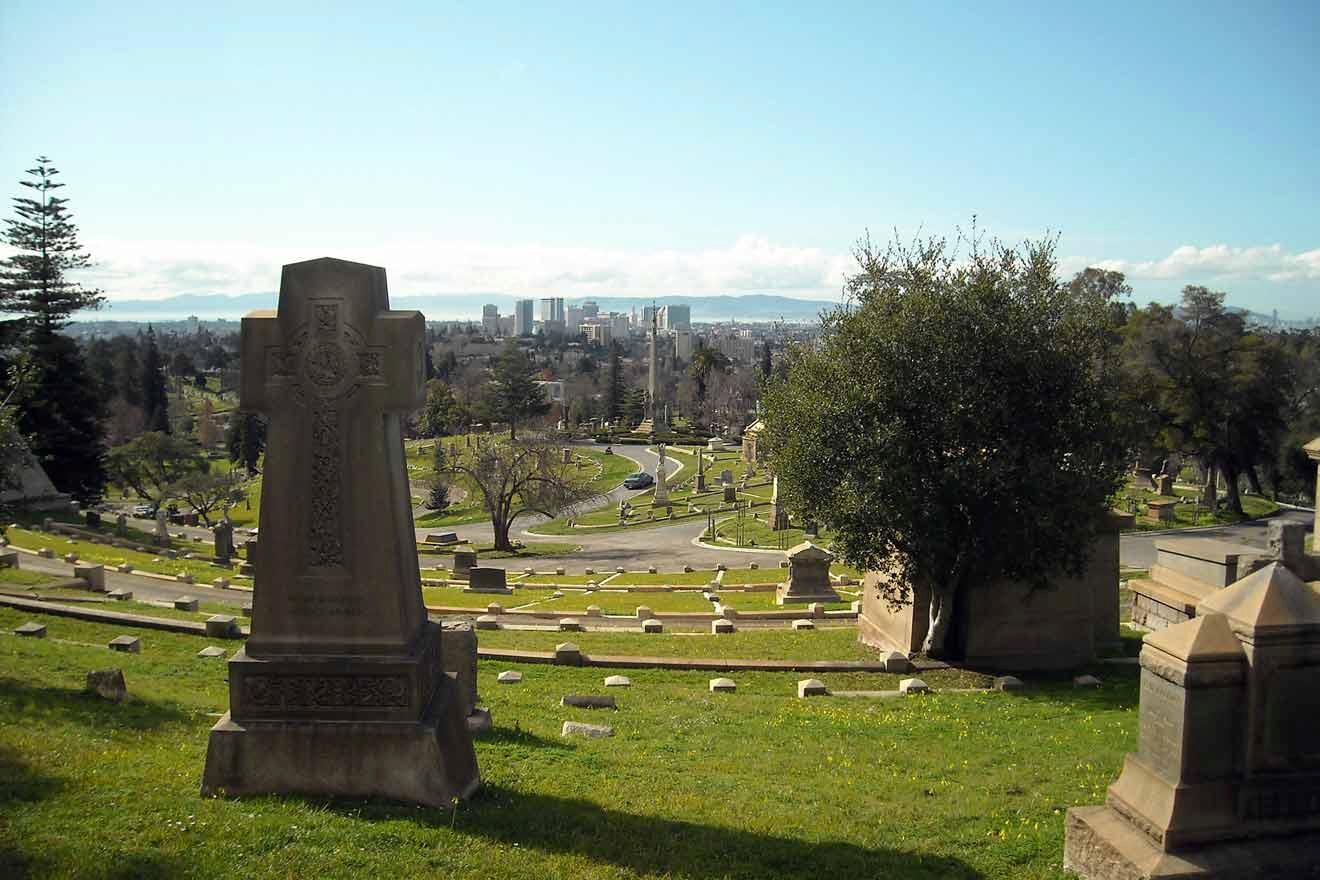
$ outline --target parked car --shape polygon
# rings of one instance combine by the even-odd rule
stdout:
[[[156,508],[150,505],[138,505],[132,509],[132,515],[136,517],[154,518],[156,514]]]
[[[628,489],[644,489],[654,485],[654,479],[649,473],[643,472],[639,472],[629,475],[623,482],[623,486]]]

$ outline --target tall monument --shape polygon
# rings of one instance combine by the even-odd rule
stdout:
[[[230,709],[211,730],[202,788],[204,793],[248,794],[293,792],[317,795],[378,796],[444,807],[476,790],[480,779],[459,693],[441,668],[440,626],[428,620],[422,600],[400,419],[424,401],[424,324],[421,312],[390,310],[384,269],[328,258],[284,266],[277,312],[253,311],[242,319],[240,409],[269,416],[260,520],[261,560],[254,594],[251,636],[229,663]]]
[[[658,366],[657,355],[658,311],[654,305],[651,308],[651,325],[649,331],[649,368],[647,416],[638,428],[638,433],[651,434],[668,431],[667,409],[658,402]]]

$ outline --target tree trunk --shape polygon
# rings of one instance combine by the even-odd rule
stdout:
[[[1225,480],[1226,498],[1229,511],[1239,516],[1244,516],[1239,490],[1238,472],[1233,464],[1226,462],[1220,466]]]
[[[1208,509],[1211,514],[1216,513],[1218,508],[1217,497],[1217,469],[1213,461],[1205,464],[1205,481],[1202,492],[1202,502]]]
[[[513,550],[509,537],[509,533],[511,524],[497,520],[493,520],[494,542],[494,550],[509,551]]]
[[[932,586],[928,627],[922,650],[929,658],[940,659],[949,655],[948,637],[954,616],[956,590],[942,586],[938,587]]]
[[[1255,465],[1254,464],[1246,468],[1245,472],[1249,483],[1250,491],[1254,494],[1263,496],[1264,494],[1261,482]]]

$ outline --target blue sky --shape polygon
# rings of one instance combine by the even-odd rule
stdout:
[[[116,299],[274,289],[281,263],[328,254],[386,265],[393,290],[411,293],[478,291],[566,295],[775,292],[816,298],[836,295],[859,234],[952,233],[976,214],[983,229],[1009,240],[1057,231],[1063,272],[1097,262],[1127,271],[1140,299],[1172,300],[1186,282],[1228,290],[1232,303],[1289,315],[1320,315],[1320,5],[1316,3],[966,4],[518,4],[485,13],[490,4],[78,4],[9,0],[0,11],[0,185],[9,195],[37,153],[54,158],[98,270],[90,277]]]

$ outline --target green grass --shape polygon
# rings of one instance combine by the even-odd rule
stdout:
[[[1151,490],[1128,487],[1120,496],[1115,506],[1119,510],[1131,512],[1131,502],[1135,502],[1137,515],[1134,528],[1138,531],[1150,531],[1230,524],[1260,517],[1278,510],[1278,505],[1263,496],[1244,494],[1240,496],[1244,514],[1240,516],[1228,511],[1221,496],[1218,513],[1212,515],[1203,507],[1192,504],[1177,504],[1174,508],[1175,518],[1173,522],[1156,523],[1145,520],[1146,502],[1160,498]],[[1175,487],[1173,492],[1180,498],[1197,498],[1200,494],[1199,490]]]
[[[31,587],[64,579],[57,575],[19,568],[0,568],[0,585],[16,587]],[[23,561],[20,557],[20,566]]]
[[[697,570],[692,572],[660,572],[653,574],[646,572],[634,572],[630,571],[614,575],[607,585],[608,587],[627,586],[658,586],[663,585],[686,586],[704,586],[715,579],[716,574],[715,570]]]
[[[36,596],[57,601],[64,598],[99,599],[95,602],[76,602],[77,607],[154,617],[197,622],[202,622],[212,615],[220,614],[233,616],[245,625],[247,620],[241,617],[239,607],[212,602],[199,602],[199,611],[193,612],[176,610],[170,603],[132,600],[126,601],[106,599],[85,589],[64,588],[56,589],[39,589],[31,590]],[[249,602],[252,594],[242,594]]]
[[[556,644],[567,640],[577,644],[586,653],[692,658],[720,658],[805,660],[876,660],[880,653],[858,642],[856,628],[852,626],[822,628],[807,632],[798,632],[783,628],[744,628],[729,634],[711,635],[707,627],[696,633],[640,634],[636,632],[593,631],[571,633],[505,630],[482,632],[478,640],[483,647],[544,651],[552,651]],[[631,606],[648,605],[659,611],[650,601],[634,601]]]
[[[483,593],[467,593],[457,587],[429,587],[423,587],[423,595],[425,603],[430,606],[483,609],[492,603],[500,604],[507,610],[526,603],[549,599],[553,590],[539,590],[531,588],[517,588],[513,595],[506,595]]]
[[[122,629],[45,616],[51,634],[43,640],[0,637],[0,735],[0,876],[317,877],[585,878],[589,880],[839,877],[1062,879],[1063,812],[1069,805],[1099,803],[1135,740],[1136,670],[1106,670],[1104,688],[1079,691],[1062,679],[1021,695],[949,694],[887,700],[795,699],[796,674],[739,673],[737,694],[711,695],[705,673],[628,670],[633,688],[616,693],[620,708],[606,717],[557,705],[564,693],[599,691],[605,669],[480,663],[478,685],[498,727],[476,744],[485,790],[455,813],[400,805],[294,797],[211,799],[197,795],[209,728],[227,704],[226,664],[194,657],[204,638],[144,631],[142,655],[111,654],[103,645]],[[123,667],[133,699],[117,706],[80,694],[87,669]],[[568,718],[608,722],[618,734],[607,740],[560,740],[559,727]],[[897,675],[825,675],[833,688],[893,688]],[[980,676],[941,673],[928,678],[936,687],[978,684]],[[497,685],[493,677],[503,668],[518,668],[527,678],[518,686]],[[0,609],[0,630],[9,630],[28,617]]]
[[[517,575],[516,580],[520,583],[554,586],[568,586],[585,587],[591,582],[599,583],[607,577],[608,573],[600,573],[593,575],[559,575],[538,573],[530,576]]]
[[[80,561],[102,564],[109,568],[126,561],[136,570],[172,575],[182,572],[190,573],[198,583],[208,583],[218,577],[225,577],[233,581],[247,584],[250,580],[236,576],[233,570],[198,559],[188,560],[180,558],[172,560],[149,553],[143,553],[125,548],[80,541],[71,542],[65,536],[31,531],[26,529],[8,529],[7,536],[14,545],[29,549],[50,548],[59,558],[70,552],[77,553]],[[212,549],[210,543],[177,542],[179,548],[191,546],[194,553],[205,554]],[[159,557],[161,562],[152,562]]]
[[[747,569],[727,569],[721,581],[722,585],[740,585],[749,584],[778,583],[786,580],[788,572],[787,568],[780,568],[777,564],[767,565],[755,570]]]

